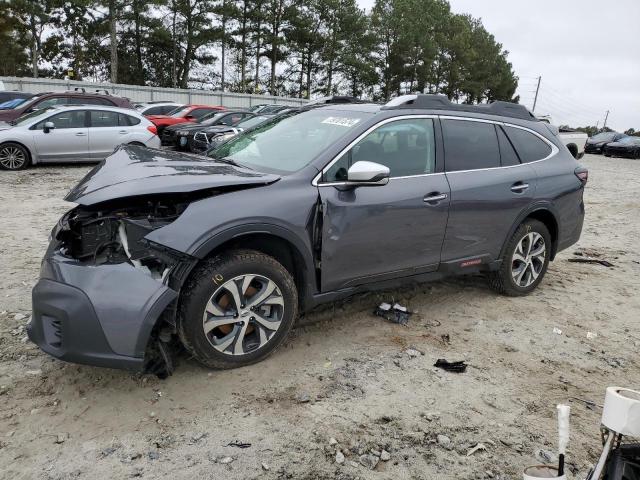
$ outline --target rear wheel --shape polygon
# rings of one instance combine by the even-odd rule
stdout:
[[[260,361],[270,354],[286,339],[298,314],[298,295],[292,276],[281,264],[271,257],[256,251],[246,250],[229,251],[207,261],[195,271],[191,279],[183,289],[184,293],[179,306],[178,327],[180,337],[185,347],[200,362],[208,367],[224,369],[244,366]]]
[[[11,142],[8,142],[0,145],[0,167],[7,170],[19,170],[27,168],[30,164],[30,158],[29,153],[26,148],[19,144]]]
[[[533,219],[526,219],[518,228],[509,241],[505,250],[499,271],[489,273],[489,282],[491,287],[498,292],[510,296],[522,296],[530,293],[539,285],[547,271],[551,250],[551,238],[547,227],[542,223]]]

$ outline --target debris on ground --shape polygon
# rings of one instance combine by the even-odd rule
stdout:
[[[389,461],[391,457],[390,453],[385,450],[382,450],[380,456],[380,460],[384,461],[385,462]]]
[[[263,462],[261,465],[261,466],[264,471],[268,471],[270,470],[270,466],[267,464]]]
[[[571,258],[567,260],[570,262],[577,263],[598,264],[602,265],[606,267],[610,268],[614,267],[614,264],[608,261],[602,259],[587,257],[581,257],[577,258]]]
[[[414,348],[409,348],[405,350],[405,352],[409,357],[410,358],[415,358],[425,354],[424,353]]]
[[[388,321],[405,326],[407,325],[412,314],[407,308],[397,303],[389,303],[383,302],[373,311],[374,315],[384,318]]]
[[[360,464],[365,467],[371,470],[375,469],[375,468],[379,462],[379,458],[376,456],[372,454],[364,454],[359,457]]]
[[[225,457],[220,460],[219,461],[220,464],[229,464],[233,462],[235,460],[231,457]]]
[[[244,443],[235,441],[233,442],[229,442],[226,446],[230,447],[234,447],[244,449],[249,448],[253,445],[250,443]]]
[[[586,337],[587,335],[587,339],[594,339],[598,337],[597,333],[588,331]]]
[[[442,333],[441,338],[442,343],[446,345],[450,345],[451,340],[450,339],[450,335],[448,334],[443,334]]]
[[[299,403],[306,403],[310,402],[311,399],[309,393],[305,392],[301,392],[301,393],[297,395],[296,400]]]
[[[584,403],[585,405],[588,409],[593,410],[597,407],[599,408],[603,408],[603,405],[596,404],[594,401],[583,399],[576,397],[570,397],[571,399]]]
[[[442,434],[438,434],[436,438],[437,444],[443,448],[447,450],[451,450],[453,449],[453,445],[451,439],[447,436]]]
[[[487,448],[483,443],[479,443],[469,450],[466,456],[470,456],[479,451],[485,451],[488,449]]]
[[[339,450],[336,453],[335,458],[335,462],[338,464],[343,464],[345,460],[345,457],[343,453]]]
[[[556,327],[553,328],[553,333],[558,335],[562,335],[562,330]]]
[[[458,373],[464,373],[468,365],[463,361],[450,362],[445,359],[438,359],[434,365],[434,366],[442,369],[448,371]]]

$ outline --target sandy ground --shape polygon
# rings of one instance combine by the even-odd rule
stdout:
[[[541,287],[529,297],[513,299],[494,295],[479,276],[419,286],[412,290],[373,294],[308,315],[285,346],[263,363],[236,371],[210,372],[188,359],[182,360],[174,376],[165,381],[116,371],[66,364],[48,357],[27,341],[23,330],[30,313],[30,289],[35,282],[50,228],[67,207],[61,197],[90,167],[41,167],[18,173],[0,172],[0,313],[0,478],[13,479],[127,478],[224,479],[448,479],[519,478],[523,467],[537,462],[536,451],[555,449],[555,404],[568,401],[572,406],[572,437],[568,454],[572,478],[582,478],[599,452],[599,409],[591,410],[572,397],[602,402],[606,385],[639,386],[640,255],[637,244],[640,233],[640,198],[637,192],[638,161],[589,156],[582,160],[591,173],[586,196],[588,215],[580,244],[558,256]],[[393,296],[417,312],[406,328],[370,315],[376,302]],[[578,248],[594,250],[615,264],[615,268],[567,262]],[[446,373],[432,366],[436,359],[467,360],[470,366],[465,374]],[[384,449],[391,458],[374,464]],[[338,449],[346,457],[343,463],[335,462]],[[467,455],[480,442],[485,448]]]

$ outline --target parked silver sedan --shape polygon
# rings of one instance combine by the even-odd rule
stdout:
[[[19,170],[34,164],[49,162],[82,162],[104,160],[119,144],[131,144],[159,148],[160,142],[155,125],[135,110],[95,105],[79,105],[75,106],[58,106],[36,111],[23,116],[12,122],[0,125],[0,167],[9,170]]]

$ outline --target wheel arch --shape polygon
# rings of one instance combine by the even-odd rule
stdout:
[[[201,261],[225,251],[236,249],[249,249],[258,251],[274,258],[284,266],[292,275],[297,289],[301,310],[306,305],[316,289],[312,252],[308,246],[293,233],[281,227],[274,225],[266,225],[258,226],[254,225],[246,229],[231,229],[213,237],[203,244],[196,250],[195,255]]]
[[[558,248],[559,230],[558,217],[553,206],[549,204],[545,204],[543,205],[534,205],[522,213],[515,222],[504,241],[500,254],[500,259],[504,254],[505,250],[509,241],[519,226],[527,219],[534,219],[539,221],[545,225],[549,231],[552,241],[550,260],[555,258]]]
[[[28,157],[29,164],[31,165],[35,164],[34,160],[36,158],[31,150],[27,145],[20,141],[12,140],[8,140],[0,142],[0,149],[3,145],[10,144],[16,144],[22,147],[26,150]]]

